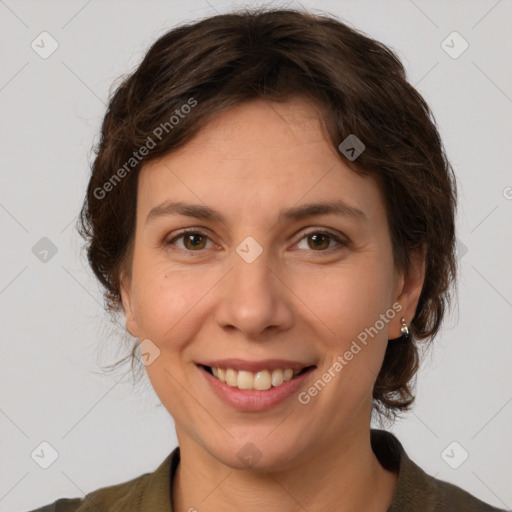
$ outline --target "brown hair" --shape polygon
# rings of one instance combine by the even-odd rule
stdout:
[[[329,15],[289,10],[262,8],[219,15],[172,29],[153,44],[136,70],[122,81],[111,97],[104,120],[78,229],[87,242],[87,256],[93,271],[104,287],[106,309],[114,314],[121,311],[120,290],[120,273],[131,266],[131,252],[134,237],[138,174],[143,164],[185,145],[211,117],[240,103],[258,98],[282,103],[300,95],[313,101],[321,108],[323,127],[335,148],[352,133],[365,144],[365,151],[352,162],[340,152],[340,156],[355,172],[376,178],[384,194],[396,269],[408,271],[414,249],[426,248],[426,276],[414,318],[410,325],[412,338],[408,341],[390,341],[373,393],[374,409],[387,418],[394,417],[401,410],[407,410],[414,400],[412,381],[418,369],[418,340],[432,341],[439,329],[447,306],[451,303],[450,286],[456,282],[455,228],[456,186],[452,167],[448,161],[431,111],[422,97],[407,81],[403,65],[392,50]],[[132,363],[132,370],[136,345],[131,355]]]

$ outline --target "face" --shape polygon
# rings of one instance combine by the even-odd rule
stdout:
[[[244,454],[259,458],[258,467],[273,469],[290,467],[315,453],[332,451],[342,436],[355,439],[358,432],[369,431],[372,387],[381,366],[388,339],[400,336],[400,317],[412,320],[421,284],[414,286],[395,270],[382,192],[372,178],[360,176],[347,167],[323,135],[313,105],[297,99],[283,105],[256,100],[219,115],[182,149],[144,166],[139,176],[135,239],[130,277],[124,277],[122,295],[128,330],[145,345],[147,373],[158,397],[174,419],[179,442],[231,467],[244,467]],[[338,204],[338,209],[305,209],[306,204]]]

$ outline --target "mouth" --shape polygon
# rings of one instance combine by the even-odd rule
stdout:
[[[272,368],[262,369],[258,371],[238,370],[229,367],[211,366],[203,364],[197,364],[201,369],[206,372],[219,381],[233,388],[244,390],[267,391],[281,386],[285,383],[293,380],[315,369],[315,365],[306,366],[299,368],[292,368],[284,366],[283,368]]]

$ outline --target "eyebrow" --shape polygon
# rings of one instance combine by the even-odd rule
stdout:
[[[278,218],[278,222],[285,221],[296,221],[313,216],[325,214],[333,214],[344,216],[352,217],[357,220],[365,222],[370,222],[365,212],[355,207],[348,204],[342,200],[331,201],[318,203],[309,203],[294,207],[281,211]],[[151,209],[146,218],[146,224],[152,220],[161,217],[176,215],[186,216],[206,220],[213,220],[225,223],[225,218],[217,211],[205,205],[197,204],[190,204],[179,202],[165,201]]]

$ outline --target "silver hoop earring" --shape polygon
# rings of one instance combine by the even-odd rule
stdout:
[[[401,322],[402,324],[401,329],[402,337],[406,340],[408,340],[410,337],[410,330],[405,320],[405,318],[401,318]]]

